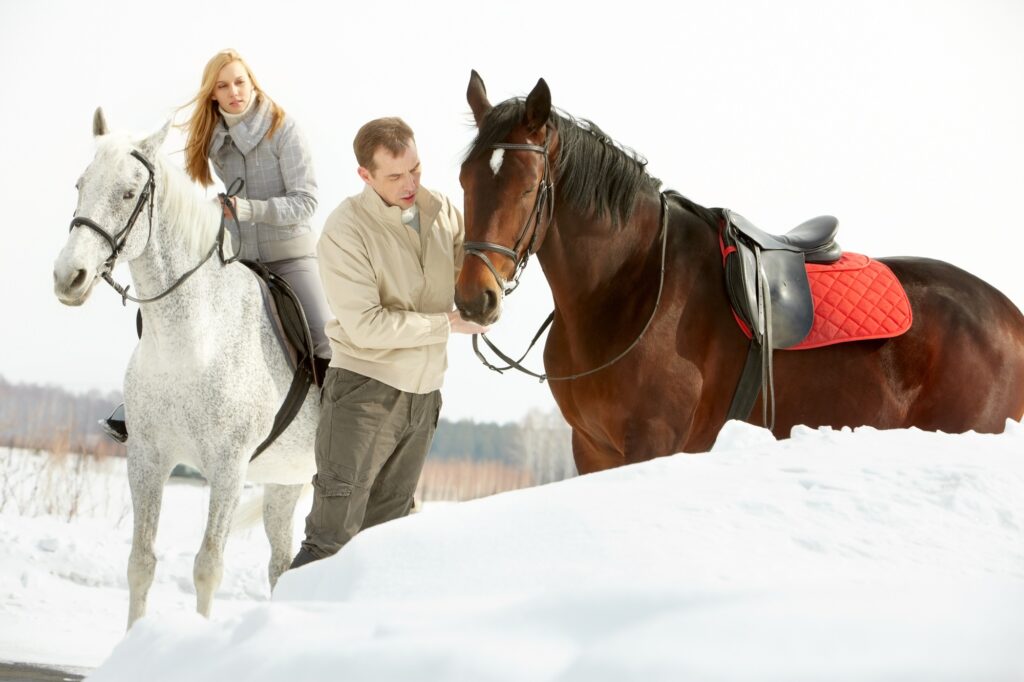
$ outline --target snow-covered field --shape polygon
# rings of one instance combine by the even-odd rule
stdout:
[[[466,503],[429,507],[426,512],[364,532],[335,557],[286,574],[270,601],[265,580],[266,542],[258,528],[231,538],[224,582],[209,622],[192,613],[191,562],[201,534],[206,490],[193,484],[170,484],[157,541],[159,562],[148,615],[122,640],[127,604],[124,570],[131,539],[123,461],[94,472],[73,524],[22,503],[0,509],[0,659],[99,667],[90,680],[588,680],[953,680],[992,682],[1024,681],[1024,425],[1011,421],[1001,436],[949,435],[904,431],[796,429],[789,439],[777,441],[765,430],[734,422],[726,426],[711,454],[682,455]],[[38,456],[8,453],[8,466],[31,467]]]

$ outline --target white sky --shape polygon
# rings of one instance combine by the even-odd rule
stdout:
[[[831,213],[840,217],[843,248],[873,255],[925,255],[950,261],[988,280],[1024,306],[1024,281],[1020,274],[1020,194],[1024,185],[1024,4],[1010,0],[981,2],[678,2],[632,2],[613,13],[592,2],[521,2],[494,9],[477,2],[303,3],[116,2],[0,2],[0,128],[5,134],[0,193],[5,219],[0,257],[0,284],[6,312],[0,333],[0,374],[9,380],[58,384],[76,390],[117,388],[134,343],[133,309],[123,310],[111,289],[97,287],[90,302],[79,310],[62,307],[52,294],[52,264],[63,244],[76,199],[73,184],[92,156],[91,114],[101,104],[113,128],[150,132],[193,95],[204,63],[216,50],[233,45],[247,58],[264,88],[300,122],[311,141],[320,187],[316,229],[341,198],[361,190],[349,144],[358,126],[375,116],[401,114],[416,131],[427,185],[462,202],[456,174],[461,153],[472,138],[465,95],[470,68],[481,72],[494,102],[529,91],[539,76],[548,80],[556,107],[595,121],[614,138],[648,156],[652,173],[701,204],[731,207],[767,230],[782,232],[814,214]],[[531,407],[553,407],[548,389],[527,378],[499,377],[480,367],[464,338],[451,344],[444,414],[450,419],[515,420]],[[533,265],[492,337],[517,351],[551,308],[540,268]],[[171,139],[164,151],[180,150],[181,139]]]
[[[819,682],[905,680],[992,682],[1024,679],[1024,497],[1024,426],[1013,421],[1001,435],[795,428],[791,438],[776,441],[765,429],[730,421],[709,454],[679,455],[465,503],[428,505],[424,512],[362,532],[337,555],[283,575],[269,603],[266,574],[269,547],[259,526],[230,537],[225,554],[225,573],[209,622],[196,615],[191,570],[205,520],[206,487],[169,483],[155,549],[158,560],[147,616],[121,642],[128,601],[124,574],[131,534],[124,460],[91,461],[74,481],[81,491],[75,520],[27,511],[52,501],[60,476],[32,476],[41,458],[17,452],[4,457],[15,478],[0,518],[0,659],[101,668],[90,680],[133,681],[453,680],[599,682],[686,680]],[[296,512],[297,543],[309,497]]]

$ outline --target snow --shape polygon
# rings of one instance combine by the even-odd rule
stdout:
[[[190,566],[203,525],[205,489],[197,485],[169,484],[157,542],[159,562],[148,614],[122,639],[127,605],[124,571],[130,540],[130,520],[116,505],[70,523],[52,515],[25,516],[5,507],[0,516],[0,658],[94,667],[90,680],[293,680],[297,679],[422,680],[1024,680],[1024,426],[1010,420],[1003,435],[796,428],[788,440],[739,422],[727,423],[711,453],[669,457],[552,484],[458,504],[427,505],[425,512],[363,532],[336,556],[285,574],[270,600],[264,574],[269,551],[259,528],[230,539],[224,581],[209,621],[195,615]],[[108,500],[124,462],[112,462],[96,477]]]

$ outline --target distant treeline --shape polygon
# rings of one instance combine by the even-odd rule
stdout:
[[[9,383],[0,376],[0,445],[31,449],[104,455],[124,455],[126,448],[108,438],[97,423],[99,419],[106,417],[122,399],[118,391],[73,393],[59,387]],[[464,420],[454,422],[441,418],[429,457],[434,460],[464,460],[502,463],[516,469],[528,469],[536,482],[542,483],[567,477],[576,473],[571,458],[568,427],[557,413],[543,413],[536,410],[518,422],[509,424],[480,423]]]
[[[58,387],[29,384],[13,384],[0,377],[0,445],[59,452],[77,452],[101,455],[123,455],[126,448],[106,437],[97,422],[108,415],[121,400],[119,392],[103,393],[95,390],[84,393],[72,393]]]

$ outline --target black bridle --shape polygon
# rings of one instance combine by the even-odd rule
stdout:
[[[143,164],[148,173],[148,178],[144,187],[126,224],[116,235],[112,235],[90,218],[76,215],[71,221],[69,232],[78,226],[85,226],[93,230],[105,239],[111,247],[111,253],[104,263],[104,277],[108,276],[117,258],[126,245],[127,240],[147,202],[149,203],[149,228],[151,237],[152,229],[153,207],[155,196],[155,169],[151,162],[147,159],[137,150],[132,150],[131,155]]]
[[[223,210],[217,238],[206,256],[194,267],[182,275],[178,280],[162,293],[150,298],[137,298],[128,294],[129,285],[123,286],[114,281],[111,273],[118,257],[123,250],[140,214],[148,202],[148,212],[149,232],[147,236],[147,246],[152,236],[154,206],[156,199],[155,167],[139,150],[133,150],[129,153],[144,165],[148,173],[148,179],[124,227],[113,236],[91,218],[74,215],[70,225],[69,232],[78,226],[86,226],[104,238],[110,246],[112,252],[104,262],[102,276],[105,281],[121,295],[123,306],[130,300],[137,303],[149,303],[163,298],[175,290],[211,258],[214,253],[219,251],[222,263],[227,264],[238,260],[239,254],[227,259],[223,251],[224,235],[226,229]],[[244,185],[244,181],[239,177],[225,193],[217,195],[228,206],[237,227],[238,219],[234,204],[225,200],[239,192]]]
[[[530,257],[536,250],[541,230],[541,222],[546,208],[547,215],[546,226],[549,228],[554,216],[554,187],[550,175],[550,165],[548,157],[548,137],[542,145],[515,143],[495,143],[489,147],[494,150],[527,151],[541,154],[544,165],[543,175],[537,189],[537,196],[533,210],[527,217],[511,248],[492,242],[468,241],[463,244],[465,253],[481,259],[492,274],[505,295],[509,294],[517,288],[521,275],[525,268]],[[499,273],[485,251],[495,252],[511,259],[514,267],[511,287]],[[521,246],[530,234],[530,242],[520,258]],[[533,230],[529,230],[532,222]]]
[[[628,354],[637,346],[650,327],[658,311],[664,288],[669,213],[667,199],[673,193],[664,191],[660,197],[661,209],[660,232],[661,247],[658,289],[653,309],[644,326],[632,343],[625,349],[608,361],[595,368],[569,375],[555,376],[533,372],[521,364],[544,332],[554,320],[554,310],[547,318],[538,330],[524,353],[517,359],[513,359],[502,351],[483,334],[473,336],[472,343],[473,349],[479,360],[488,368],[500,374],[509,369],[514,369],[538,379],[542,382],[549,381],[570,381],[591,375],[610,367]],[[489,362],[479,349],[477,341],[479,335],[487,345],[500,359],[508,364],[503,367],[498,367]]]
[[[550,164],[548,156],[549,136],[542,145],[515,143],[497,143],[490,145],[491,149],[537,152],[542,155],[544,163],[544,173],[537,190],[538,194],[533,211],[527,218],[519,232],[512,249],[492,242],[464,241],[464,253],[480,258],[492,274],[505,296],[515,290],[529,258],[536,250],[541,230],[541,219],[547,206],[547,218],[545,229],[549,229],[554,218],[554,186],[550,176]],[[636,347],[647,332],[658,310],[663,291],[668,227],[667,193],[661,193],[661,252],[658,289],[653,310],[640,333],[628,347],[610,360],[595,368],[565,376],[551,376],[534,372],[521,364],[544,332],[553,322],[554,312],[550,313],[538,330],[524,353],[517,359],[513,359],[502,351],[483,334],[473,334],[472,347],[479,360],[488,368],[500,374],[509,369],[514,369],[542,381],[570,381],[597,373],[616,363]],[[484,251],[496,252],[511,259],[514,266],[512,287],[508,286]],[[498,367],[488,361],[479,348],[478,337],[482,338],[486,344],[508,366]],[[521,259],[519,253],[521,245],[530,233],[530,242]],[[531,234],[529,230],[532,221],[534,227]]]

